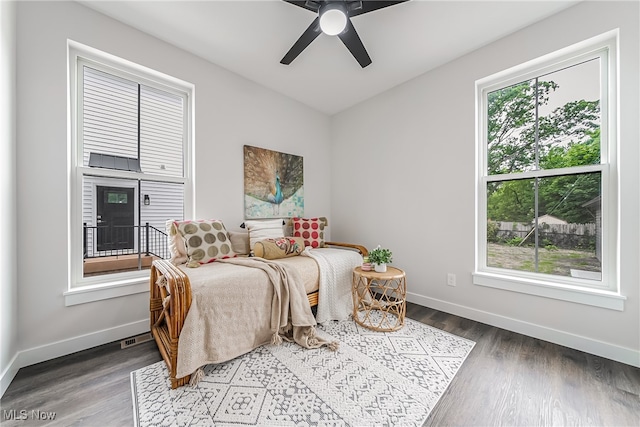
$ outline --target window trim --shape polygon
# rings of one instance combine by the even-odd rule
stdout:
[[[617,150],[618,56],[618,30],[614,30],[475,81],[476,117],[476,219],[475,250],[476,254],[473,284],[617,310],[623,310],[625,297],[620,294],[619,279],[619,243]],[[602,282],[595,282],[591,280],[487,267],[486,263],[487,251],[487,234],[486,183],[505,180],[504,175],[487,175],[487,128],[486,123],[487,93],[576,64],[597,57],[601,57],[602,80],[607,85],[601,85],[601,159],[601,164],[551,170],[527,171],[508,175],[510,179],[549,176],[569,172],[574,173],[601,172],[602,182],[602,215],[604,219],[602,226]]]
[[[64,293],[66,306],[148,291],[149,270],[119,273],[101,276],[83,277],[82,261],[82,231],[78,224],[82,224],[82,178],[88,175],[107,178],[140,180],[143,176],[145,181],[158,181],[184,184],[184,217],[191,217],[195,206],[194,187],[194,154],[193,141],[194,99],[195,85],[90,47],[72,40],[67,40],[68,72],[69,89],[67,102],[68,108],[68,201],[68,289]],[[84,166],[80,140],[82,107],[79,102],[78,90],[82,77],[78,71],[83,64],[96,67],[101,70],[155,88],[181,96],[184,100],[183,177],[145,173],[142,177],[139,173],[126,171],[97,169]]]

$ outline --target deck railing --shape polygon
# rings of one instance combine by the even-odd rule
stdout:
[[[151,225],[148,222],[141,226],[134,225],[120,226],[89,226],[84,222],[83,235],[83,255],[85,259],[89,258],[106,257],[137,254],[142,255],[159,257],[165,259],[170,257],[167,239],[167,234]]]

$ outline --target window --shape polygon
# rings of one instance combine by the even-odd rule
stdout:
[[[191,198],[190,127],[192,87],[185,83],[74,43],[70,48],[71,90],[72,109],[71,190],[70,222],[71,288],[99,287],[146,283],[152,259],[170,257],[165,230],[166,219],[184,219]]]
[[[478,139],[477,256],[474,283],[489,286],[620,309],[621,299],[617,298],[616,243],[616,189],[615,36],[606,35],[477,82]]]

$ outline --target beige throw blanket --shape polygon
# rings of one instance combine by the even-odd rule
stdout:
[[[261,258],[231,258],[193,269],[182,268],[188,274],[192,290],[192,302],[180,335],[178,346],[177,378],[193,374],[193,381],[198,382],[201,367],[207,364],[224,362],[246,353],[263,344],[280,344],[284,338],[307,348],[326,346],[335,351],[337,342],[332,343],[315,336],[316,321],[311,311],[303,285],[295,270]]]

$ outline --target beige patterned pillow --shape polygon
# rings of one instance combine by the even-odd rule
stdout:
[[[299,237],[281,237],[277,239],[267,239],[256,242],[253,248],[254,254],[255,256],[270,260],[283,258],[300,255],[305,248],[303,238]]]
[[[212,262],[218,259],[222,259],[235,257],[236,255],[231,246],[228,233],[221,220],[200,220],[196,221],[190,221],[174,222],[175,226],[184,239],[188,258],[187,266],[190,267]]]

